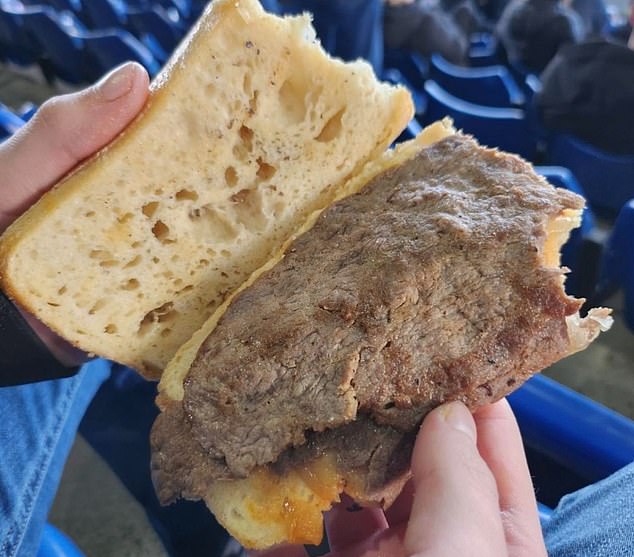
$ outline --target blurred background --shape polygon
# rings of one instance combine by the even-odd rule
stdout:
[[[598,412],[603,418],[587,435],[605,436],[607,451],[623,449],[622,437],[610,437],[615,430],[631,432],[634,409],[634,34],[634,4],[628,0],[417,0],[270,0],[264,6],[276,14],[312,11],[319,39],[329,52],[344,59],[366,58],[382,79],[408,87],[416,103],[416,115],[399,140],[411,138],[425,125],[449,114],[459,128],[476,136],[483,144],[520,154],[554,185],[584,195],[587,207],[581,227],[573,233],[563,252],[563,263],[570,269],[566,290],[594,305],[614,307],[615,325],[585,351],[564,360],[543,373],[558,383],[528,385],[512,400],[522,426],[541,501],[553,507],[562,494],[603,476],[611,469],[591,470],[583,462],[598,459],[579,444],[566,462],[545,445],[560,443],[541,434],[550,427],[569,441],[581,415]],[[0,141],[7,139],[29,119],[47,98],[87,86],[123,61],[136,60],[155,76],[203,10],[206,2],[191,0],[0,0]],[[163,527],[132,486],[128,460],[107,458],[108,435],[125,438],[125,426],[116,429],[118,410],[101,402],[98,396],[87,416],[71,454],[49,520],[72,538],[86,556],[167,556]],[[169,551],[179,555],[221,555],[222,549],[197,547],[190,539],[190,545]],[[145,389],[151,401],[153,386],[142,385],[128,377],[111,387],[126,393]],[[135,453],[142,465],[133,473],[147,476],[147,446]],[[538,411],[553,420],[550,426],[540,422],[538,435],[531,429]],[[149,428],[150,420],[141,417],[138,428]],[[602,405],[594,406],[577,392]],[[603,406],[615,412],[603,415]],[[623,464],[622,456],[610,462]]]

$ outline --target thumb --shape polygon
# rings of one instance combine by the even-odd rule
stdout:
[[[413,481],[415,496],[404,542],[408,555],[425,556],[450,555],[473,555],[479,557],[497,557],[507,554],[504,533],[501,521],[495,479],[477,449],[475,423],[469,411],[462,403],[452,402],[436,409],[427,416],[423,424],[415,446],[412,463]]]
[[[0,167],[2,171],[2,206],[0,210],[0,232],[32,204],[65,174],[80,162],[108,143],[138,114],[147,99],[148,91],[148,74],[139,64],[129,63],[114,70],[95,85],[79,92],[54,98],[46,102],[31,121],[0,146]]]

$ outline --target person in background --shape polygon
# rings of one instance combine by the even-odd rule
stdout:
[[[488,32],[492,32],[492,26],[480,9],[474,0],[441,0],[440,5],[444,11],[450,15],[468,38],[475,33]]]
[[[439,53],[447,60],[455,64],[466,65],[469,43],[467,36],[450,15],[445,12],[435,3],[422,0],[386,0],[384,8],[384,39],[386,47],[392,49],[402,49],[416,52],[427,57],[434,53]]]
[[[535,98],[537,111],[545,127],[549,129],[569,133],[605,151],[616,154],[634,154],[634,32],[632,30],[628,46],[603,38],[597,38],[575,45],[570,45],[563,47],[542,74],[543,89]],[[634,19],[634,3],[631,18]]]
[[[496,28],[496,32],[505,50],[509,63],[522,67],[529,72],[541,73],[562,46],[577,43],[584,39],[585,33],[582,19],[576,12],[558,0],[513,0],[505,9]]]
[[[478,3],[479,7],[482,12],[492,23],[496,23],[499,19],[506,7],[510,0],[479,0]]]

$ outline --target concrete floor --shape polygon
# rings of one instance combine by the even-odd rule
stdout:
[[[82,438],[78,437],[67,464],[58,494],[49,517],[50,522],[62,529],[76,542],[88,557],[161,557],[166,554],[142,509],[101,459]],[[570,357],[546,370],[546,374],[627,416],[634,418],[634,335],[624,327],[619,311],[620,300],[616,298],[606,305],[617,308],[615,326],[585,351]],[[28,76],[17,75],[0,67],[0,101],[15,108],[28,101],[39,104],[58,90]]]

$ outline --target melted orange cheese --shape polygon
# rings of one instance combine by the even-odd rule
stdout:
[[[252,520],[256,522],[274,524],[284,532],[284,537],[289,543],[308,544],[319,544],[323,536],[323,521],[322,512],[330,509],[333,503],[339,501],[339,495],[343,489],[343,479],[336,469],[334,458],[325,456],[281,477],[268,469],[261,469],[253,473],[250,478],[253,490],[252,495],[246,503],[246,509]]]

